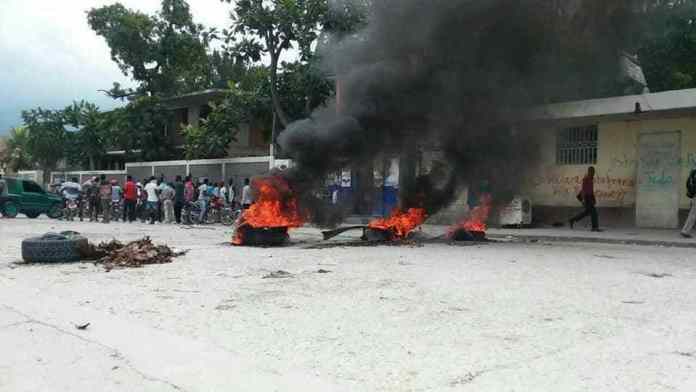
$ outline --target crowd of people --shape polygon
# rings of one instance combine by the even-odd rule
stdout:
[[[132,223],[139,219],[143,222],[171,224],[188,224],[197,223],[202,224],[210,222],[209,215],[213,211],[227,211],[228,215],[236,217],[240,213],[242,208],[247,208],[254,202],[249,179],[245,179],[240,197],[237,196],[234,180],[230,180],[227,184],[223,182],[211,182],[206,178],[195,180],[191,177],[177,176],[170,182],[163,175],[136,181],[130,174],[122,185],[115,179],[108,180],[104,174],[99,177],[93,177],[81,184],[76,177],[60,184],[56,189],[64,201],[64,219],[71,221],[77,218],[93,222],[100,221],[104,223],[121,220]]]

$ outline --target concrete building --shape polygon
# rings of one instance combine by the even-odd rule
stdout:
[[[565,222],[580,207],[576,197],[588,165],[596,168],[595,190],[603,224],[657,228],[675,228],[680,225],[691,203],[686,196],[685,182],[691,170],[696,168],[696,89],[683,90],[563,103],[534,108],[528,115],[524,127],[538,138],[540,156],[529,173],[521,193],[533,200],[535,219],[544,223]]]
[[[162,101],[171,112],[171,115],[167,125],[162,131],[168,138],[172,146],[180,152],[174,159],[184,159],[184,148],[185,140],[182,129],[189,125],[196,126],[200,125],[202,120],[206,119],[212,111],[211,103],[218,102],[224,99],[227,90],[219,89],[211,89],[168,98]],[[237,129],[231,129],[230,132],[235,134],[236,141],[231,142],[228,149],[228,158],[255,157],[268,155],[270,132],[255,124],[246,124]],[[129,161],[125,151],[112,150],[103,157],[99,170],[124,170],[126,165]]]

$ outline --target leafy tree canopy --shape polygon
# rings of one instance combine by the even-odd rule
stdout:
[[[111,49],[111,56],[125,75],[129,76],[139,83],[137,90],[124,90],[117,84],[108,92],[112,97],[121,98],[136,94],[145,94],[155,96],[169,96],[214,87],[224,86],[227,79],[240,69],[239,58],[234,58],[223,51],[211,49],[211,42],[218,39],[218,32],[214,29],[206,29],[203,25],[194,23],[188,3],[184,0],[162,0],[161,10],[155,15],[148,15],[138,11],[129,9],[119,3],[92,9],[88,13],[87,17],[89,25],[98,35],[103,37]]]
[[[645,38],[638,53],[649,86],[652,91],[662,91],[696,87],[696,0],[674,0],[672,1],[654,1],[646,11],[646,15],[644,27]]]

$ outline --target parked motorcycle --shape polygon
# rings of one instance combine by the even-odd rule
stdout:
[[[66,199],[65,202],[65,206],[63,210],[63,218],[67,221],[73,221],[76,215],[79,215],[80,211],[80,204],[79,200],[73,199]]]

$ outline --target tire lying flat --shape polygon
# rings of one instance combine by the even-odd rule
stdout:
[[[25,262],[32,263],[50,263],[73,262],[81,261],[81,249],[86,246],[88,242],[86,238],[75,234],[47,234],[40,237],[35,237],[27,239],[22,242],[22,257]]]

